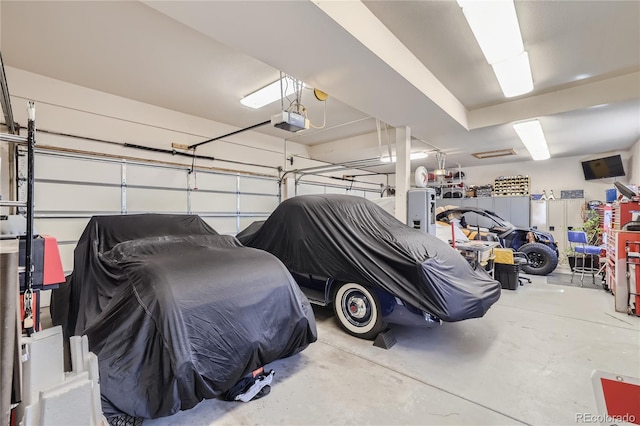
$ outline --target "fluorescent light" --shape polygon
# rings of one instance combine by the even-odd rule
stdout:
[[[414,152],[410,154],[410,160],[423,159],[428,157],[428,154],[425,152]],[[381,162],[389,163],[390,162],[396,162],[396,157],[395,155],[391,157],[387,156],[382,156],[380,159]]]
[[[287,82],[287,77],[283,77],[283,78],[272,83],[248,95],[240,100],[241,103],[246,106],[252,108],[257,109],[281,99],[284,96],[288,96],[296,92],[296,83],[290,79]],[[284,94],[281,93],[281,81]]]
[[[488,1],[458,0],[458,4],[463,8],[463,12],[480,47],[488,63],[493,64],[509,59],[520,54],[524,49],[521,34],[513,1]]]
[[[529,121],[514,124],[513,127],[516,132],[529,152],[533,160],[545,160],[550,158],[547,143],[541,126],[539,120],[533,120]]]
[[[519,56],[492,65],[495,74],[505,97],[512,97],[521,95],[529,92],[533,90],[533,83],[529,61],[527,52],[522,52]]]
[[[528,55],[524,48],[522,38],[513,0],[493,0],[489,1],[467,0],[458,0],[458,4],[462,8],[465,17],[488,63],[492,66],[505,97],[517,96],[533,90],[533,83]]]

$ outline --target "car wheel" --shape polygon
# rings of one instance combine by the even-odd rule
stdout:
[[[558,266],[558,257],[554,249],[542,243],[528,243],[521,246],[518,251],[526,253],[529,259],[529,265],[523,265],[521,270],[525,273],[535,275],[546,275],[552,272]]]
[[[339,323],[345,331],[352,335],[365,339],[373,339],[384,329],[385,325],[382,320],[380,305],[379,299],[374,292],[359,284],[353,283],[344,283],[339,286],[334,295],[334,311]]]

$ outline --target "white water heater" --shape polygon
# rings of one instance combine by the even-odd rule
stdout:
[[[436,193],[434,188],[420,188],[407,191],[407,225],[414,228],[436,236]]]

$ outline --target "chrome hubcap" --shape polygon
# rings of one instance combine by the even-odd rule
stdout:
[[[361,319],[365,317],[367,313],[367,309],[365,301],[361,297],[352,296],[348,298],[347,304],[350,316],[356,319]]]

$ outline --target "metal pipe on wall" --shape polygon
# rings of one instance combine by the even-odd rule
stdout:
[[[14,379],[15,353],[19,349],[18,314],[17,310],[19,290],[18,266],[19,244],[17,239],[0,240],[0,390],[1,412],[2,418],[0,424],[4,426],[9,424],[11,407],[12,383]]]
[[[33,101],[28,101],[28,123],[27,166],[27,190],[26,203],[27,201],[25,256],[25,271],[24,275],[25,295],[25,315],[29,316],[31,312],[30,304],[27,304],[27,296],[30,295],[33,283],[33,249],[34,205],[34,188],[35,166],[34,153],[36,142],[35,137],[36,133],[35,122],[35,105]],[[29,334],[29,329],[25,326]]]

